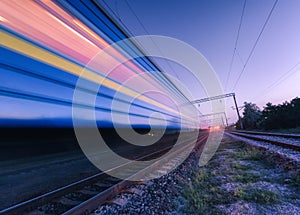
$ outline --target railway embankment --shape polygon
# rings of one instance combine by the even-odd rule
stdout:
[[[266,214],[297,214],[300,210],[300,178],[295,169],[289,169],[270,152],[228,137],[230,136],[225,136],[218,150],[206,166],[200,167],[198,165],[199,154],[195,153],[190,156],[178,169],[161,178],[137,185],[130,188],[131,192],[124,192],[120,194],[106,204],[99,207],[95,214],[126,214],[130,213],[157,214]]]

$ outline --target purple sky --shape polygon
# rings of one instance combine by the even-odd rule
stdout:
[[[248,0],[246,5],[235,57],[226,92],[235,92],[240,106],[244,101],[256,103],[261,109],[268,101],[276,104],[300,96],[300,87],[299,83],[300,77],[300,59],[300,0],[282,0],[278,2],[262,35],[234,91],[233,87],[273,5],[275,0]],[[181,40],[193,46],[205,56],[217,73],[224,89],[229,69],[244,1],[242,0],[209,0],[205,1],[193,0],[186,1],[176,0],[138,0],[127,0],[130,6],[146,28],[147,32],[143,28],[124,0],[105,1],[127,27],[134,36],[148,34],[170,36]],[[161,64],[165,71],[174,75],[174,71],[186,84],[193,81],[180,67],[174,66],[172,72],[167,65]],[[227,99],[227,115],[231,123],[237,119],[235,112],[230,108],[233,104],[232,99]],[[196,98],[206,97],[198,86],[191,85],[190,89]],[[200,111],[206,112],[200,106]],[[105,6],[102,0],[98,1]]]
[[[125,30],[129,31],[132,36],[152,34],[173,37],[191,45],[204,55],[215,70],[226,93],[235,92],[240,107],[245,101],[255,103],[261,108],[268,102],[275,104],[290,100],[300,95],[300,88],[299,84],[300,76],[300,23],[300,0],[247,0],[232,68],[229,77],[230,64],[233,54],[239,25],[245,0],[190,0],[186,1],[180,0],[97,0]],[[64,106],[4,96],[0,96],[1,107],[0,118],[17,119],[66,119],[71,122],[72,109]],[[0,71],[1,87],[40,94],[66,99],[71,99],[74,91],[70,88],[31,76],[15,72],[1,66]],[[12,28],[11,24],[19,25],[19,28],[10,30],[22,34],[27,29],[31,36],[24,36],[35,41],[41,39],[39,30],[50,24],[56,25],[56,19],[44,17],[40,25],[31,24],[38,20],[29,15],[37,16],[38,8],[34,8],[36,3],[32,3],[33,8],[26,11],[36,11],[28,15],[28,26],[23,25],[18,21],[20,17],[17,12],[30,6],[22,4],[11,4],[12,8],[0,7],[3,9],[0,20],[6,30]],[[2,47],[3,54],[1,62],[41,75],[64,81],[76,82],[77,77],[45,63],[33,60]],[[191,92],[195,99],[207,97],[203,88],[184,67],[161,59],[154,59],[164,71],[178,79]],[[84,46],[86,52],[79,50],[77,54],[89,60],[99,50],[72,42],[67,48],[55,49],[56,51],[66,53],[72,57],[78,47]],[[236,122],[237,118],[235,110],[231,108],[234,104],[232,98],[226,98],[226,113],[230,123]],[[50,31],[50,39],[59,42],[67,38],[72,41],[72,35],[60,35],[59,26]],[[202,103],[199,108],[200,112],[204,114],[211,114],[210,103]],[[250,58],[248,57],[264,25],[265,27]],[[68,7],[78,7],[79,12],[83,2],[79,1],[72,6],[66,3]],[[47,47],[52,47],[47,39],[40,42]],[[267,18],[276,1],[277,3],[266,25]],[[240,79],[238,78],[246,62],[247,63]],[[65,14],[67,18],[77,15]],[[122,81],[125,75],[120,75]],[[12,17],[7,12],[12,12]],[[74,61],[79,60],[75,56]],[[38,32],[34,31],[35,27]]]

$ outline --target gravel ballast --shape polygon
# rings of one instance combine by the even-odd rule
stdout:
[[[299,214],[300,208],[299,175],[292,169],[288,171],[280,159],[277,161],[273,154],[269,152],[232,139],[227,136],[225,136],[219,149],[209,163],[203,167],[199,167],[198,164],[200,153],[193,152],[187,160],[174,171],[160,178],[139,184],[133,185],[105,204],[100,206],[93,214]]]

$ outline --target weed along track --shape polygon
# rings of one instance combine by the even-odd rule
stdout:
[[[194,173],[190,182],[184,183],[182,195],[183,203],[182,211],[186,213],[213,214],[299,214],[300,208],[300,177],[295,171],[286,171],[276,163],[267,152],[225,136],[217,152],[205,167],[200,167]]]
[[[295,171],[287,171],[275,161],[269,151],[260,149],[233,139],[228,136],[224,136],[221,144],[214,156],[205,166],[199,168],[198,163],[201,153],[195,153],[188,159],[176,170],[158,179],[152,180],[145,184],[133,185],[133,189],[141,191],[142,195],[138,192],[134,193],[122,193],[116,197],[114,201],[103,205],[98,208],[97,214],[209,214],[299,214],[300,208],[300,179]],[[124,204],[121,202],[125,200]]]

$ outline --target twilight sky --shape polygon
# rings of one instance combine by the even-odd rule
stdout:
[[[279,0],[238,83],[235,89],[233,88],[242,69],[275,1],[271,0],[248,0],[246,4],[235,55],[227,87],[225,92],[235,92],[240,106],[244,101],[256,103],[261,109],[268,101],[276,104],[300,96],[300,15],[299,11],[300,1],[294,0]],[[127,0],[127,2],[122,0],[108,1],[98,0],[113,15],[112,11],[127,27],[133,35],[151,34],[169,36],[179,39],[193,46],[206,57],[218,75],[224,89],[229,70],[244,2],[244,0],[229,0],[225,1],[217,0],[192,0],[186,1],[174,0],[170,1],[152,0]],[[182,81],[188,84],[194,81],[175,65],[172,70],[165,64],[164,71],[174,75],[174,70]],[[227,99],[227,113],[230,122],[234,122],[237,114],[230,108],[233,104],[232,99]],[[206,97],[196,86],[190,88],[196,98]],[[138,22],[137,17],[142,22],[143,26]],[[200,111],[206,112],[200,106]]]
[[[70,105],[74,91],[74,86],[84,68],[88,68],[88,73],[83,77],[91,83],[100,84],[103,79],[103,95],[97,97],[96,104],[99,111],[99,119],[110,123],[110,106],[114,98],[114,93],[120,91],[122,95],[122,104],[129,104],[128,98],[136,98],[146,86],[153,91],[158,90],[182,100],[182,94],[159,73],[148,59],[144,58],[132,60],[122,64],[110,73],[106,73],[106,69],[124,59],[129,59],[117,49],[113,48],[102,58],[93,58],[109,45],[127,37],[108,20],[94,2],[74,0],[70,1],[57,0],[59,1],[1,0],[0,5],[0,32],[1,36],[0,59],[0,119],[47,119],[62,124],[59,120],[68,120],[66,124],[71,125],[72,109]],[[214,69],[226,93],[235,92],[240,107],[245,101],[255,103],[261,108],[268,102],[278,104],[300,96],[300,12],[300,0],[247,0],[245,5],[245,0],[187,0],[96,0],[119,24],[126,31],[132,36],[152,34],[172,37],[180,40],[192,46],[204,55]],[[170,125],[176,124],[178,113],[175,106],[161,95],[141,95],[134,103],[132,112],[113,110],[124,116],[131,115],[137,124],[146,123],[153,110],[168,117]],[[180,81],[192,94],[195,99],[206,98],[205,90],[194,79],[190,72],[175,63],[156,58],[154,60],[164,71]],[[226,98],[226,113],[230,123],[237,121],[236,111],[231,108],[234,104],[232,98]],[[136,74],[146,74],[140,81],[131,86],[125,84],[125,89],[118,88]],[[210,103],[200,104],[199,110],[203,114],[211,114]],[[243,17],[231,70],[230,67],[242,13]],[[128,48],[127,44],[122,48],[131,54],[140,52],[134,47]],[[187,121],[196,121],[193,117],[187,117]],[[84,100],[79,105],[87,106]],[[158,126],[161,119],[156,118]],[[154,71],[149,73],[144,71]]]

